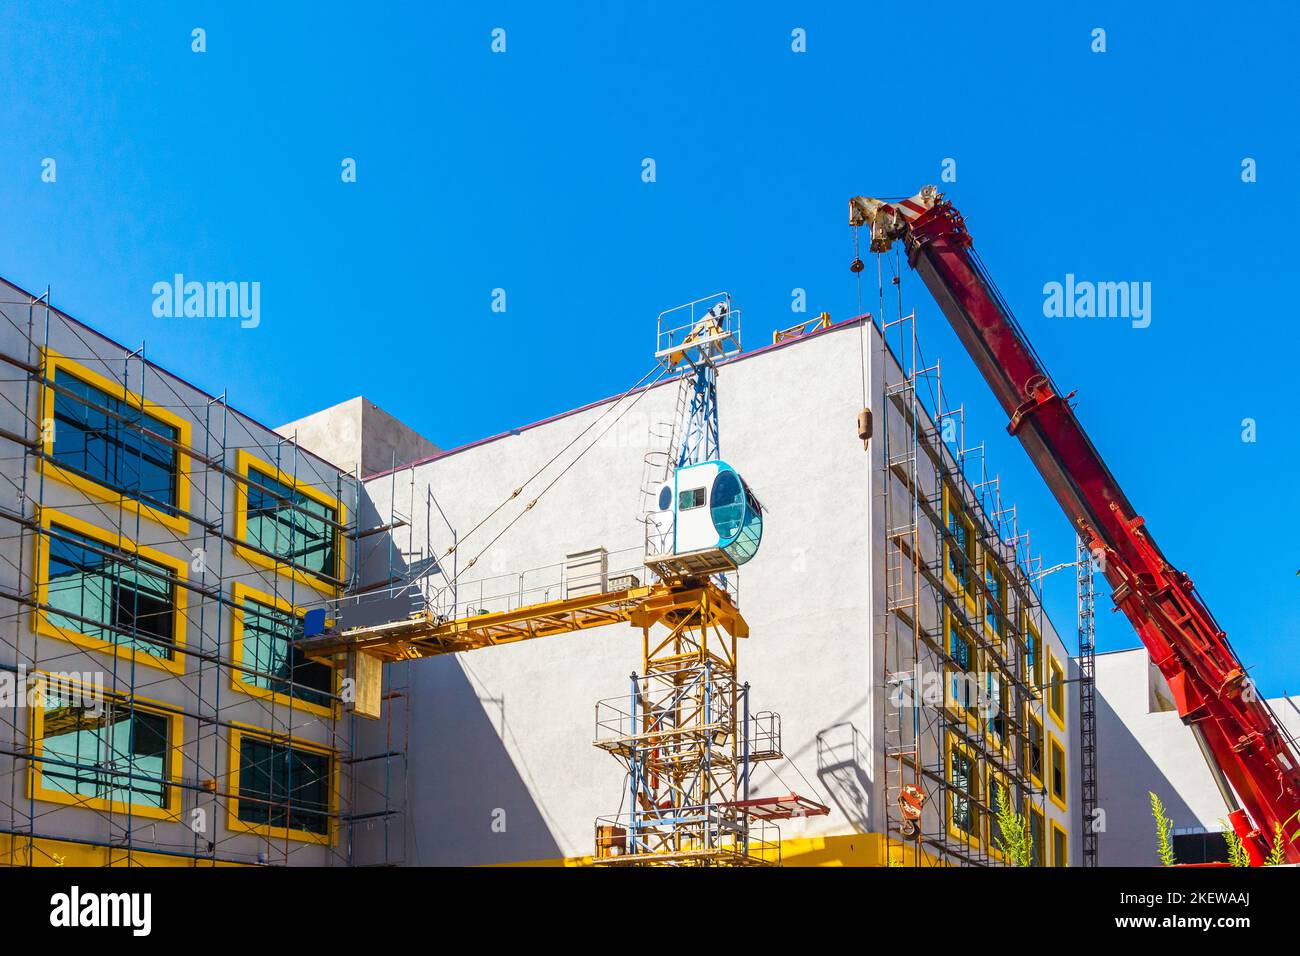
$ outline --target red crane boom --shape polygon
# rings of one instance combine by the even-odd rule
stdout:
[[[1254,863],[1262,863],[1280,827],[1288,862],[1300,863],[1300,772],[1286,735],[1266,702],[1259,698],[1241,663],[1187,575],[1169,563],[1083,429],[1068,399],[1054,384],[976,254],[961,214],[931,185],[912,198],[894,203],[863,197],[850,200],[850,225],[871,224],[872,251],[883,252],[896,240],[904,241],[910,267],[917,270],[1011,420],[1007,431],[1018,437],[1060,504],[1101,566],[1117,606],[1129,619],[1170,688],[1182,720],[1192,729],[1230,812],[1228,817]]]

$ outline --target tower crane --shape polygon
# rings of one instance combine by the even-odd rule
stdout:
[[[1300,771],[1288,737],[1266,702],[1258,697],[1241,661],[1187,575],[1169,562],[1086,433],[1069,399],[1055,384],[978,257],[963,217],[933,185],[900,202],[858,196],[849,201],[849,224],[854,227],[869,226],[872,252],[884,252],[901,240],[910,266],[918,272],[1010,419],[1007,431],[1018,438],[1109,582],[1115,604],[1130,621],[1169,686],[1181,719],[1191,730],[1228,807],[1230,823],[1255,865],[1260,865],[1279,831],[1288,862],[1300,864]]]

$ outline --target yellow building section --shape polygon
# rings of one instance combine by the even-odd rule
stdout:
[[[10,834],[0,834],[0,866],[69,867],[201,867],[240,867],[248,864],[145,852],[134,850],[129,853],[123,848],[41,838],[31,839]]]
[[[788,867],[912,867],[914,854],[910,846],[905,846],[897,840],[887,841],[883,834],[868,833],[818,837],[793,838],[781,841],[781,865]],[[593,865],[593,856],[582,856],[506,863],[497,865],[511,867],[581,867]],[[927,853],[923,855],[922,866],[944,866],[941,861]],[[888,860],[886,850],[888,844]]]

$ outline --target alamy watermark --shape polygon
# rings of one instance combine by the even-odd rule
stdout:
[[[161,280],[153,284],[153,316],[160,318],[239,318],[241,328],[256,328],[260,323],[260,282],[234,281],[188,281],[178,272],[171,281]]]
[[[0,710],[45,709],[51,701],[97,716],[105,712],[104,676],[102,672],[28,672],[23,664],[14,671],[0,670]]]
[[[1044,302],[1043,315],[1049,318],[1118,318],[1131,320],[1132,328],[1147,328],[1151,322],[1151,283],[1147,281],[1102,281],[1076,280],[1074,274],[1067,272],[1064,282],[1050,281],[1043,285]]]

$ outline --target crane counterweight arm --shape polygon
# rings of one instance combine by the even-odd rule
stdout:
[[[1233,824],[1257,863],[1269,849],[1276,827],[1281,828],[1289,862],[1300,862],[1300,769],[1275,716],[1255,692],[1239,660],[1186,574],[1170,565],[1082,427],[1067,397],[1056,387],[975,252],[963,218],[934,186],[927,186],[911,198],[894,202],[859,196],[849,201],[850,226],[870,225],[872,251],[886,252],[896,240],[904,243],[909,264],[921,276],[1009,418],[1008,431],[1017,437],[1092,554],[1100,556],[1117,607],[1128,617],[1170,687],[1180,716],[1193,730],[1230,808]],[[1233,798],[1234,790],[1249,813],[1249,822]]]

